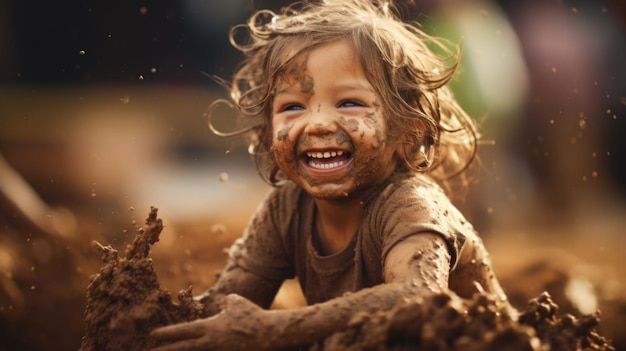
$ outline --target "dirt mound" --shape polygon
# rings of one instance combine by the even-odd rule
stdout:
[[[158,240],[163,226],[161,220],[157,218],[157,208],[152,208],[146,222],[146,228],[140,228],[135,240],[126,248],[125,257],[119,258],[118,252],[110,246],[105,247],[95,242],[102,253],[102,259],[105,264],[98,274],[94,275],[87,289],[87,301],[85,315],[86,334],[82,340],[81,350],[145,350],[156,345],[148,337],[150,331],[158,327],[197,319],[203,317],[203,305],[193,300],[191,287],[178,293],[179,303],[173,303],[169,292],[161,288],[149,257],[150,247]]]
[[[595,332],[594,328],[599,322],[598,315],[587,315],[579,319],[567,314],[559,318],[556,314],[558,309],[547,292],[530,301],[526,310],[522,312],[517,322],[497,301],[486,295],[476,295],[472,300],[464,300],[453,294],[441,293],[418,299],[407,299],[390,311],[371,315],[363,314],[354,318],[347,330],[336,334],[312,348],[312,351],[351,350],[393,350],[464,351],[507,350],[511,351],[544,350],[568,351],[581,350],[613,350],[612,346],[602,337]]]

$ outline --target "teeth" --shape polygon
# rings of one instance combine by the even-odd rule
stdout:
[[[342,151],[332,151],[330,152],[326,151],[328,152],[307,152],[307,156],[311,158],[316,158],[320,159],[325,158],[329,158],[339,156],[341,156],[345,153]]]
[[[321,169],[329,169],[339,167],[343,165],[345,163],[342,161],[335,162],[329,163],[316,163],[312,160],[310,160],[308,164],[310,166],[314,168]]]

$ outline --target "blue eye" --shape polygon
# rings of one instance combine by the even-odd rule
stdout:
[[[286,104],[281,110],[282,111],[293,111],[302,110],[305,108],[301,105],[293,103],[290,104]]]
[[[364,106],[361,102],[354,100],[344,100],[346,101],[342,101],[339,105],[339,107],[359,107]]]

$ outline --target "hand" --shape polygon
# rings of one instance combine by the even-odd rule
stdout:
[[[272,325],[268,320],[270,314],[248,300],[238,295],[232,294],[225,297],[225,307],[223,311],[216,315],[208,318],[159,328],[151,332],[151,337],[163,345],[154,349],[152,351],[192,350],[258,350],[267,349],[271,345]]]

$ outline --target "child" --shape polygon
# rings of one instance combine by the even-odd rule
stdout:
[[[430,51],[426,43],[444,46],[415,27],[398,21],[388,3],[368,0],[334,1],[293,5],[279,14],[268,11],[257,12],[247,23],[251,41],[244,46],[234,42],[236,27],[231,31],[231,40],[247,57],[236,74],[231,89],[233,100],[244,115],[254,122],[251,130],[256,165],[262,177],[275,186],[255,213],[244,234],[230,249],[228,263],[213,287],[200,298],[210,317],[189,323],[159,328],[151,335],[161,342],[171,342],[158,350],[186,349],[277,349],[309,345],[347,327],[349,320],[359,312],[371,313],[392,308],[402,299],[450,290],[467,299],[477,292],[496,294],[504,305],[507,300],[494,274],[485,248],[473,229],[435,183],[465,169],[475,155],[476,137],[474,124],[453,99],[446,85],[458,63],[458,56],[451,66]],[[283,280],[296,276],[309,305],[298,309],[268,310]]]

